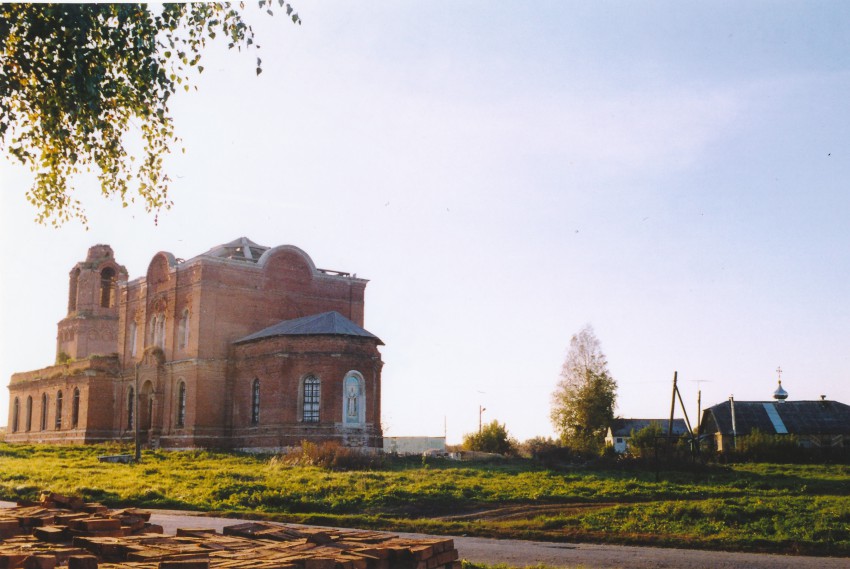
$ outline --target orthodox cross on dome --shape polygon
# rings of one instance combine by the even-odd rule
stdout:
[[[773,395],[774,399],[780,402],[784,402],[788,397],[788,393],[783,389],[781,381],[782,370],[781,367],[777,367],[776,371],[778,376],[778,387]]]

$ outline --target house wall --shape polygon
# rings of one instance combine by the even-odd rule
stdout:
[[[625,453],[627,449],[628,445],[628,441],[629,437],[617,436],[613,435],[610,428],[605,439],[605,445],[613,447],[614,451],[620,454]]]

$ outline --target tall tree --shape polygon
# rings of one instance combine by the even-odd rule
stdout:
[[[145,4],[0,4],[0,148],[35,172],[35,181],[26,198],[37,209],[36,221],[58,225],[73,218],[87,222],[83,205],[70,194],[69,178],[83,170],[97,169],[102,194],[119,198],[125,207],[138,198],[149,213],[170,207],[169,179],[163,168],[163,158],[178,141],[169,107],[170,96],[180,89],[190,90],[190,69],[202,73],[201,52],[207,41],[225,37],[230,48],[247,48],[255,43],[253,31],[229,3],[164,4],[156,9]],[[124,148],[130,134],[141,141],[143,148],[139,161]],[[283,0],[277,0],[293,22],[300,23],[297,13]],[[273,15],[271,2],[260,0],[259,5]],[[261,73],[261,60],[257,58],[257,74]]]
[[[563,443],[575,447],[588,450],[599,448],[605,431],[614,417],[617,384],[608,371],[607,360],[594,333],[592,327],[588,325],[571,337],[569,350],[560,375],[560,379],[552,396],[551,420]]]

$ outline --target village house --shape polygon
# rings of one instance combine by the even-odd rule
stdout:
[[[381,449],[381,340],[363,328],[365,280],[344,272],[318,269],[305,252],[291,245],[272,247],[259,245],[243,237],[184,261],[165,251],[152,256],[145,276],[130,281],[108,245],[97,245],[70,271],[68,313],[58,324],[56,365],[11,376],[7,441],[70,444],[133,440],[137,427],[145,445],[169,448],[209,447],[252,450],[286,448],[308,441],[336,441],[347,446]]]
[[[774,401],[737,401],[731,398],[726,402],[704,409],[700,429],[701,438],[710,438],[716,451],[723,452],[734,449],[737,438],[757,431],[766,435],[795,435],[800,446],[806,448],[850,448],[850,406],[839,402],[828,400],[824,397],[814,401],[787,401],[788,393],[784,390],[780,380],[778,389],[774,393]]]
[[[606,446],[613,447],[614,451],[620,454],[626,453],[628,449],[628,442],[632,435],[649,426],[654,425],[659,427],[664,436],[668,435],[670,422],[669,419],[615,419],[609,427],[605,439]],[[673,419],[672,436],[677,437],[684,435],[688,432],[684,419]]]

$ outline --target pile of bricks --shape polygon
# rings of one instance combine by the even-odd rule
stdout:
[[[111,510],[100,503],[87,503],[78,498],[49,493],[42,495],[38,504],[7,509],[0,509],[0,540],[25,535],[33,535],[41,541],[52,543],[60,543],[67,542],[78,536],[101,537],[122,537],[140,533],[162,533],[163,527],[149,523],[150,512],[132,508],[117,510]]]
[[[52,569],[66,566],[70,569],[346,569],[459,569],[458,554],[451,539],[409,539],[379,532],[309,528],[254,522],[225,527],[223,535],[208,529],[178,529],[175,536],[162,535],[162,527],[149,524],[150,513],[135,509],[109,510],[99,504],[86,504],[58,495],[45,495],[38,506],[0,509],[0,569]]]

